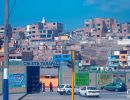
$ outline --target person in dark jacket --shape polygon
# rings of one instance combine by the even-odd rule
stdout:
[[[39,83],[40,91],[42,91],[42,82]]]
[[[53,92],[53,85],[51,81],[49,87],[50,85],[50,92]]]
[[[45,83],[43,83],[42,88],[43,92],[45,92]]]

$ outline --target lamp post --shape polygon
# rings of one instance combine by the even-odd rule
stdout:
[[[8,97],[8,90],[9,92],[8,87],[8,74],[9,60],[9,54],[8,47],[9,49],[8,38],[8,33],[9,35],[8,26],[8,20],[9,14],[8,16],[9,12],[8,14],[8,6],[9,6],[8,2],[9,4],[8,0],[4,0],[4,7],[5,5],[4,14],[5,14],[4,17],[5,22],[4,23],[5,32],[4,33],[4,67],[3,82],[3,100],[8,100],[9,95]]]

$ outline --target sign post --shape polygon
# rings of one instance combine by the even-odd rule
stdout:
[[[71,51],[72,61],[72,100],[74,100],[74,87],[75,75],[74,63],[75,61],[75,51],[73,50]]]
[[[4,7],[5,5],[4,14],[5,12],[4,19],[5,20],[4,24],[5,22],[4,27],[4,31],[5,29],[4,36],[4,68],[3,83],[3,100],[8,100],[9,99],[8,96],[9,98],[8,93],[9,95],[8,90],[9,92],[8,85],[8,74],[9,60],[9,50],[8,52],[9,48],[8,40],[9,36],[8,38],[9,33],[8,26],[8,16],[9,18],[8,11],[8,6],[9,6],[8,2],[9,4],[8,0],[4,0]]]

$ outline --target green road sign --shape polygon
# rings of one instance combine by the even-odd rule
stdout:
[[[89,85],[89,73],[76,73],[75,77],[76,75],[75,80],[75,85],[78,86],[84,86]]]

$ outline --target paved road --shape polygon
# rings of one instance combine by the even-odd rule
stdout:
[[[45,93],[31,94],[28,95],[24,98],[21,100],[71,100],[71,95],[60,95],[56,92],[50,93],[51,92],[47,92]],[[116,93],[118,92],[104,92],[106,93],[102,92],[100,98],[94,98],[90,97],[92,98],[88,97],[90,98],[86,97],[80,97],[79,95],[75,95],[75,100],[130,100],[130,98],[128,98],[126,97],[126,93],[124,92],[121,93],[121,92]]]
[[[9,94],[9,100],[18,100],[26,95],[24,94],[26,93],[21,93],[19,94]],[[3,96],[1,94],[0,96],[0,100],[3,100]]]

